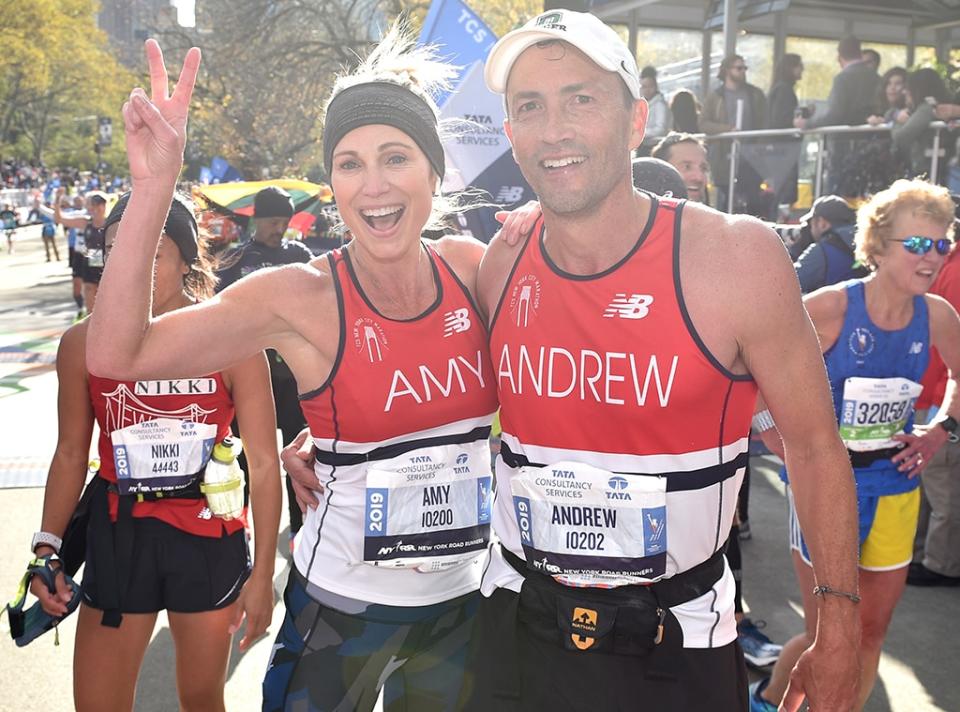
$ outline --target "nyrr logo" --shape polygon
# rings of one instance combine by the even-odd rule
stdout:
[[[631,500],[630,494],[625,491],[629,487],[629,482],[625,477],[619,476],[613,476],[608,481],[608,485],[611,491],[606,493],[607,499],[622,500]]]
[[[467,308],[460,308],[444,314],[444,339],[458,333],[467,332],[470,328],[472,323]]]
[[[366,317],[361,317],[354,322],[353,329],[353,338],[358,354],[365,354],[370,363],[382,362],[384,350],[389,350],[387,338],[381,326],[373,320]]]
[[[512,291],[510,305],[510,311],[515,319],[515,323],[519,328],[528,326],[531,316],[535,316],[540,304],[541,294],[541,285],[539,279],[534,275],[528,274],[520,278]]]
[[[859,358],[867,357],[875,348],[875,339],[872,333],[868,329],[861,327],[857,327],[852,331],[848,341],[848,345],[852,353]]]
[[[553,12],[541,15],[536,22],[536,26],[564,31],[568,30],[566,26],[562,24],[563,14],[562,12]]]
[[[633,294],[628,296],[626,293],[617,293],[613,299],[607,307],[603,315],[604,318],[618,318],[636,320],[642,319],[649,314],[649,309],[654,301],[653,295]]]
[[[571,639],[575,647],[581,650],[586,650],[593,646],[596,640],[593,636],[597,630],[598,613],[594,610],[585,608],[575,607],[573,611],[571,623],[571,628],[577,632],[571,633]]]

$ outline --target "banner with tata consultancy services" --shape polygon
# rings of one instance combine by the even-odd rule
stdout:
[[[509,142],[503,130],[504,111],[501,97],[487,90],[483,77],[483,64],[497,38],[468,5],[460,0],[433,0],[419,38],[420,44],[435,44],[444,59],[461,68],[451,93],[437,97],[442,119],[457,119],[470,123],[458,128],[455,137],[445,142],[448,169],[444,190],[455,190],[469,187],[487,191],[490,201],[509,208],[533,198],[533,192],[523,178],[511,154]],[[467,219],[470,229],[478,239],[489,241],[500,225],[493,218],[494,209],[483,208],[469,212]]]

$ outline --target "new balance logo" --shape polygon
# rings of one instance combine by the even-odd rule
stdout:
[[[461,333],[470,329],[472,323],[470,319],[468,309],[466,308],[461,308],[444,314],[444,338],[449,337],[457,333]]]
[[[916,355],[922,353],[923,349],[923,342],[913,342],[910,347],[908,353],[912,355]]]
[[[499,203],[510,204],[519,202],[523,196],[523,186],[502,186],[496,196],[495,202]]]
[[[628,296],[626,293],[618,293],[611,302],[603,314],[604,318],[617,318],[638,320],[646,317],[649,313],[649,309],[655,299],[652,295],[633,294]]]

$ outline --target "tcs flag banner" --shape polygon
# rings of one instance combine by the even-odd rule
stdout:
[[[487,191],[491,201],[509,208],[533,198],[533,194],[513,159],[503,127],[504,113],[502,97],[487,90],[483,78],[483,64],[497,37],[463,0],[433,0],[419,38],[419,43],[436,45],[444,59],[461,68],[452,92],[437,97],[442,119],[459,120],[455,137],[445,142],[446,161],[457,170],[448,172],[444,182],[444,190],[471,188]],[[489,241],[500,225],[493,218],[494,209],[482,208],[469,212],[466,217],[470,228],[478,239]]]

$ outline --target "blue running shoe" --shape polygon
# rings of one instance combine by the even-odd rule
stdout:
[[[777,706],[767,701],[760,696],[763,691],[769,682],[770,678],[768,677],[749,685],[749,701],[750,703],[749,712],[777,712]]]
[[[782,650],[782,646],[774,643],[760,631],[766,625],[762,620],[756,623],[745,617],[738,625],[738,638],[747,664],[755,668],[766,667],[776,662]]]

